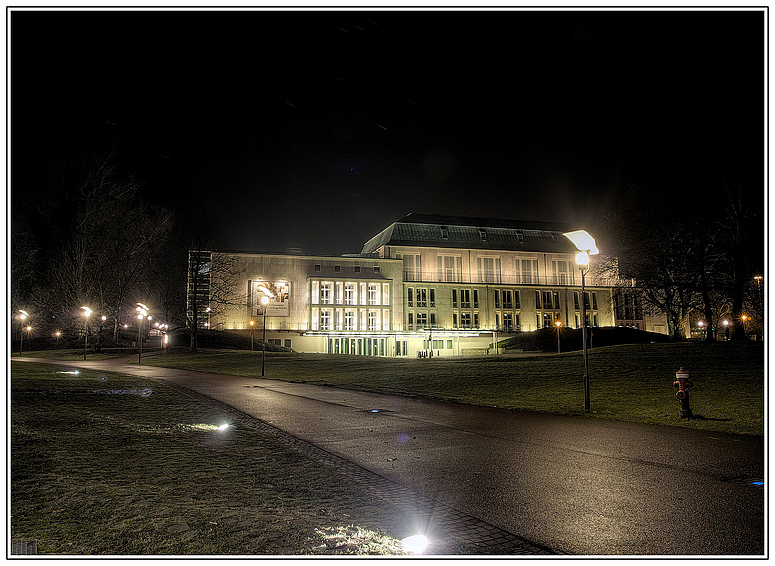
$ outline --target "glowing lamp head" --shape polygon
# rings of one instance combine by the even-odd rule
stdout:
[[[20,319],[23,320],[24,320],[29,316],[27,312],[23,310],[19,310],[18,312],[20,313]]]
[[[729,322],[726,320],[724,320],[723,323],[725,327],[728,326]]]
[[[563,325],[562,324],[561,321],[556,321],[555,324],[556,327],[559,328]]]
[[[406,551],[415,554],[420,554],[424,551],[428,544],[428,540],[425,536],[421,535],[414,535],[401,540],[402,545]]]
[[[702,327],[704,325],[703,321],[700,321],[697,323],[699,327]]]
[[[581,266],[585,266],[589,265],[589,254],[585,251],[579,251],[576,255],[576,261],[577,265]]]
[[[84,314],[85,317],[89,317],[92,313],[93,312],[89,307],[83,306],[79,308],[83,309],[85,311]]]
[[[269,297],[265,296],[261,297],[261,302],[263,305],[267,305],[269,302]]]
[[[250,322],[249,320],[249,324],[252,328],[253,327],[255,323],[252,319]]]

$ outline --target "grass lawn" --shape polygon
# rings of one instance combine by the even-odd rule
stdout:
[[[162,383],[129,376],[34,363],[12,363],[11,394],[11,539],[37,541],[39,553],[53,555],[227,555],[402,554],[397,538],[406,514],[374,495],[334,468],[286,447],[281,441],[235,420],[224,430],[217,429],[226,419],[217,407]],[[462,554],[479,552],[461,545],[453,553]]]
[[[707,344],[688,342],[684,343],[630,345],[595,348],[589,351],[591,417],[633,422],[685,427],[741,434],[764,435],[764,351],[761,343],[729,343]],[[563,354],[515,355],[492,357],[458,357],[423,359],[375,358],[358,356],[266,353],[266,378],[433,399],[452,402],[558,414],[583,415],[583,359],[580,351]],[[144,359],[143,364],[246,376],[260,377],[262,353],[236,350],[205,350],[198,353],[170,353]],[[678,419],[679,407],[673,384],[676,372],[682,367],[689,371],[694,386],[689,390],[693,419]]]

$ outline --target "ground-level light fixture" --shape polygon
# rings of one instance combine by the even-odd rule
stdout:
[[[424,551],[428,544],[428,539],[423,535],[418,534],[402,539],[401,542],[404,549],[408,552],[415,554],[420,554]]]
[[[582,307],[582,335],[584,367],[584,398],[585,412],[590,412],[589,375],[588,368],[587,335],[585,284],[585,275],[589,268],[589,256],[598,254],[599,252],[594,239],[589,233],[584,230],[579,230],[562,234],[569,239],[577,248],[576,261],[581,271],[582,279],[581,299]]]

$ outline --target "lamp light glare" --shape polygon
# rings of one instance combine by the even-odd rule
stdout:
[[[402,545],[406,551],[416,554],[420,554],[424,551],[428,544],[428,541],[426,537],[422,535],[414,535],[401,540]]]
[[[229,424],[227,423],[225,424],[223,424],[218,427],[219,428],[217,429],[222,431],[227,429],[228,427],[229,429]]]
[[[269,297],[268,296],[265,296],[261,297],[261,302],[263,305],[267,305],[269,301]]]
[[[576,263],[579,265],[585,266],[589,264],[589,254],[585,251],[579,251],[576,255]]]
[[[566,237],[574,244],[579,251],[586,251],[591,255],[597,255],[599,252],[594,239],[591,235],[584,230],[578,230],[576,231],[562,234]]]

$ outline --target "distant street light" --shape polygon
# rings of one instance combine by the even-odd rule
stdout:
[[[18,355],[22,356],[23,346],[24,324],[24,320],[29,316],[27,312],[23,310],[19,310],[20,316],[20,354]]]
[[[251,345],[251,351],[255,350],[254,349],[254,339],[253,335],[254,325],[255,324],[254,320],[250,320],[249,323],[250,327]]]
[[[83,306],[79,308],[84,309],[85,323],[85,334],[84,357],[84,362],[87,358],[88,333],[88,318],[93,311],[89,307]]]
[[[142,330],[143,322],[146,317],[151,321],[151,317],[148,314],[148,307],[141,303],[135,303],[138,305],[136,311],[139,313],[137,317],[138,319],[138,343],[139,347],[138,364],[141,364],[142,346]]]
[[[261,376],[264,377],[265,373],[265,357],[266,335],[266,316],[267,306],[269,302],[269,297],[265,296],[260,298],[263,306],[263,328],[262,351],[262,371]]]
[[[557,331],[557,348],[558,354],[561,353],[560,336],[560,329],[562,325],[561,321],[557,320],[555,324]]]
[[[587,332],[585,286],[585,275],[589,268],[589,256],[594,255],[599,253],[594,238],[584,230],[580,230],[562,234],[569,239],[576,247],[578,251],[576,255],[576,262],[581,271],[582,277],[581,299],[582,305],[582,333],[584,368],[584,396],[585,412],[590,412],[590,399],[587,344]]]

